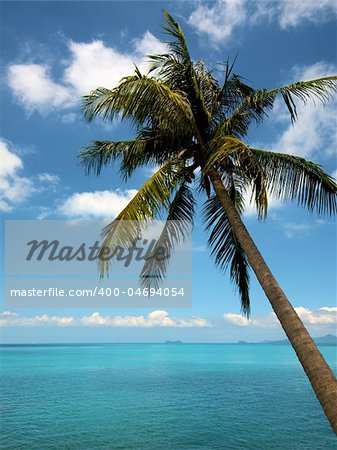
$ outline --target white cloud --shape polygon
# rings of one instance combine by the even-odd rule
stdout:
[[[321,23],[331,18],[331,15],[337,14],[337,4],[335,0],[322,0],[318,1],[314,0],[290,0],[279,2],[278,15],[278,20],[281,28],[285,29],[290,27],[294,27],[304,22],[308,21],[314,23]]]
[[[36,110],[43,113],[60,108],[65,108],[70,106],[74,100],[71,92],[67,87],[53,81],[48,67],[44,65],[34,64],[14,64],[9,66],[8,71],[8,84],[17,100],[26,110],[30,113]]]
[[[321,306],[320,311],[335,312],[337,313],[337,307],[322,307]]]
[[[227,313],[223,314],[224,321],[231,323],[235,325],[244,326],[248,326],[252,324],[252,320],[249,321],[248,319],[240,314],[232,313]]]
[[[311,232],[325,224],[324,220],[320,219],[318,219],[314,221],[309,223],[309,222],[305,223],[297,222],[288,222],[283,225],[283,230],[285,234],[286,237],[290,239],[295,237],[297,238],[300,236],[310,236]]]
[[[15,154],[9,150],[8,145],[4,140],[0,140],[0,158],[1,162],[0,171],[0,177],[5,177],[14,174],[17,170],[22,168],[23,166],[22,160]]]
[[[80,322],[86,325],[95,326],[100,325],[122,327],[185,327],[189,328],[194,327],[206,327],[210,326],[209,322],[202,318],[193,316],[186,318],[171,318],[168,312],[160,310],[156,310],[148,314],[148,316],[103,316],[97,312],[87,317],[83,317]]]
[[[247,217],[252,217],[257,215],[257,211],[254,196],[252,196],[253,192],[252,187],[249,188],[245,190],[247,191],[244,193],[244,205],[245,203],[244,215]],[[276,197],[269,193],[268,194],[268,211],[275,209],[281,208],[284,204],[281,200],[277,199]]]
[[[113,191],[100,191],[77,193],[72,194],[59,208],[59,212],[64,215],[71,218],[111,218],[116,217],[121,210],[127,205],[137,192],[135,189],[131,189],[123,191],[119,190]]]
[[[67,317],[51,316],[45,314],[29,317],[25,317],[13,312],[6,311],[0,314],[0,326],[44,326],[48,325],[59,326],[96,326],[127,327],[139,327],[143,328],[156,327],[190,328],[195,327],[209,327],[212,325],[205,319],[198,316],[171,318],[167,311],[157,310],[150,313],[146,316],[141,315],[137,316],[103,316],[98,311],[88,316],[84,316],[80,318],[75,318],[72,316]]]
[[[147,30],[143,36],[133,41],[133,47],[130,53],[121,53],[113,47],[107,46],[101,39],[90,42],[76,42],[71,40],[67,42],[70,57],[59,79],[53,78],[50,67],[46,65],[29,63],[25,64],[12,64],[8,66],[7,74],[8,84],[17,100],[29,113],[37,111],[43,114],[56,110],[60,110],[70,108],[78,104],[81,96],[100,86],[112,88],[117,85],[121,78],[134,72],[134,64],[145,70],[148,53],[161,53],[167,47]],[[67,114],[61,117],[64,122],[70,123],[74,121],[75,116]]]
[[[298,119],[293,126],[283,100],[278,99],[275,105],[275,109],[270,115],[269,121],[276,123],[283,131],[279,134],[274,143],[267,145],[253,145],[253,147],[265,147],[273,151],[300,156],[314,160],[317,159],[328,158],[337,153],[337,99],[335,95],[324,107],[319,100],[314,101],[308,100],[306,104],[297,101]],[[327,64],[322,61],[311,66],[305,67],[296,67],[292,69],[292,79],[287,81],[288,84],[300,80],[308,80],[322,77],[333,74],[337,72],[337,67]],[[287,238],[291,238],[300,234],[305,235],[309,235],[312,230],[322,225],[323,221],[317,220],[312,223],[299,223],[291,222],[284,224],[283,229]],[[254,203],[252,196],[252,188],[246,190],[244,197],[246,206],[245,213],[246,216],[255,216],[257,212]],[[281,208],[285,203],[269,194],[268,197],[268,210]],[[331,174],[336,178],[337,174],[337,170]]]
[[[42,182],[45,182],[55,184],[55,183],[57,184],[60,180],[60,179],[57,175],[48,173],[43,173],[39,175],[38,176],[38,180]]]
[[[265,316],[257,318],[252,318],[248,319],[240,314],[232,313],[225,313],[222,318],[228,323],[235,325],[249,327],[247,326],[254,327],[274,327],[279,325],[278,321],[275,314],[273,313],[268,314]]]
[[[64,123],[69,124],[71,124],[75,122],[77,117],[77,114],[75,113],[70,112],[70,113],[63,114],[61,117],[61,121]]]
[[[20,175],[20,171],[24,170],[24,165],[22,160],[12,149],[13,145],[0,137],[0,159],[1,163],[0,168],[0,211],[7,212],[12,212],[14,207],[25,202],[33,195],[44,190],[46,183],[50,188],[50,184],[55,187],[60,179],[56,175],[48,173],[40,174],[31,178],[28,178]]]
[[[323,0],[319,1],[311,0],[286,0],[282,1],[268,0],[257,2],[250,2],[246,0],[217,0],[210,5],[209,3],[200,3],[188,18],[188,23],[200,33],[205,35],[209,38],[211,42],[219,44],[224,42],[230,38],[234,32],[241,28],[249,26],[255,26],[267,21],[277,22],[279,26],[283,29],[294,27],[307,22],[318,24],[328,20],[336,14],[337,10],[337,5],[335,0]]]
[[[23,163],[20,157],[10,150],[8,142],[0,138],[0,159],[1,163],[0,168],[0,211],[11,212],[16,204],[22,203],[35,192],[34,183],[30,179],[18,175],[18,173],[23,167]]]
[[[307,324],[318,325],[330,324],[335,325],[337,324],[336,308],[325,307],[321,307],[319,310],[314,312],[307,308],[301,307],[297,307],[295,310],[303,322]]]
[[[328,157],[336,153],[337,147],[337,130],[336,126],[337,100],[335,95],[324,107],[319,100],[314,101],[310,100],[304,105],[302,102],[297,101],[297,105],[298,119],[294,125],[290,124],[290,120],[285,107],[280,100],[274,113],[271,117],[271,120],[275,120],[282,124],[288,124],[272,146],[275,151],[297,155],[302,157],[315,159],[316,156],[320,158],[323,156]],[[314,79],[335,74],[337,70],[336,66],[329,65],[323,62],[319,62],[311,66],[293,69],[293,79],[288,81],[307,80]]]
[[[167,48],[166,44],[158,40],[153,34],[148,31],[146,31],[142,37],[134,40],[134,46],[136,53],[142,55],[161,54],[167,52]]]
[[[41,315],[37,315],[32,317],[23,317],[16,313],[8,311],[6,311],[0,314],[0,326],[44,326],[48,325],[61,326],[70,326],[76,324],[76,320],[72,316],[68,317],[50,316],[45,314]]]
[[[230,37],[234,29],[238,26],[243,24],[247,17],[246,4],[246,0],[234,0],[230,1],[217,1],[212,7],[205,4],[201,4],[193,11],[188,20],[188,23],[200,33],[206,35],[211,41],[216,42],[223,41]]]
[[[25,177],[15,176],[17,175],[13,175],[5,179],[0,179],[0,186],[2,198],[8,201],[12,204],[17,204],[22,203],[28,199],[36,190],[33,181]],[[12,206],[9,207],[12,208]]]
[[[69,49],[71,53],[71,61],[69,66],[65,70],[63,78],[65,83],[71,85],[74,89],[77,95],[82,95],[88,93],[93,89],[102,86],[108,88],[112,88],[117,85],[122,77],[133,72],[134,68],[133,63],[133,57],[128,54],[124,54],[120,53],[111,47],[107,47],[102,41],[98,40],[90,43],[79,43],[71,41],[69,44]]]
[[[305,325],[313,326],[319,328],[323,326],[332,327],[336,327],[337,323],[337,308],[333,307],[322,307],[315,311],[313,311],[307,308],[301,306],[294,308],[297,313]],[[280,326],[279,322],[274,312],[262,316],[247,320],[243,315],[232,313],[225,313],[222,318],[228,323],[239,326],[250,327],[267,328],[271,327],[271,328]]]

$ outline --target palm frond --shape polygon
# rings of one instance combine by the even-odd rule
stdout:
[[[101,236],[103,240],[101,247],[102,251],[100,255],[99,269],[101,276],[108,273],[109,267],[109,262],[104,257],[104,249],[113,249],[119,245],[130,245],[139,235],[141,226],[147,224],[159,214],[163,208],[169,208],[170,204],[170,196],[182,178],[182,173],[181,162],[177,161],[169,161],[162,167],[142,186],[134,197],[112,222],[103,229]]]
[[[99,115],[105,120],[112,121],[117,117],[121,120],[130,119],[137,126],[143,126],[148,122],[154,122],[159,129],[165,130],[166,134],[181,136],[191,135],[194,130],[194,119],[190,104],[185,94],[181,91],[171,89],[164,83],[153,77],[139,76],[138,74],[124,78],[122,81],[115,89],[109,90],[102,88],[95,89],[88,95],[84,97],[83,106],[83,115],[89,122]]]
[[[244,79],[233,73],[233,68],[227,62],[225,80],[222,88],[202,61],[196,63],[192,60],[181,26],[166,12],[164,31],[169,35],[167,53],[150,56],[152,67],[148,75],[143,75],[137,67],[133,75],[123,78],[113,90],[99,87],[83,98],[84,118],[90,121],[99,116],[106,121],[125,120],[136,129],[135,139],[124,141],[95,141],[83,149],[79,158],[87,173],[100,174],[102,168],[118,159],[122,176],[127,179],[136,168],[149,164],[162,166],[144,185],[121,213],[103,230],[100,257],[100,274],[108,273],[109,262],[105,260],[104,248],[111,249],[118,245],[129,245],[139,236],[142,226],[161,214],[163,210],[168,210],[168,219],[157,244],[171,251],[187,232],[182,223],[177,227],[175,218],[182,222],[194,212],[194,201],[189,186],[197,167],[201,168],[200,187],[208,196],[205,208],[207,228],[210,232],[209,243],[218,266],[223,269],[229,267],[232,279],[240,290],[243,313],[249,315],[249,265],[245,255],[218,199],[213,195],[208,171],[212,168],[219,174],[238,212],[242,212],[245,189],[251,186],[259,217],[265,216],[268,206],[267,192],[283,200],[296,200],[312,211],[330,214],[337,213],[337,186],[335,181],[318,165],[298,157],[252,149],[241,140],[246,135],[252,122],[259,123],[272,109],[278,96],[282,96],[293,122],[297,117],[296,101],[317,100],[327,102],[337,87],[337,76],[325,77],[309,81],[303,81],[271,90],[251,88]],[[152,261],[143,266],[142,282],[159,280],[166,272],[168,261],[158,264]]]
[[[250,152],[250,148],[246,144],[240,140],[231,136],[224,136],[210,141],[205,149],[204,162],[204,170],[206,173],[209,168],[215,165],[225,165],[225,162],[229,155],[235,154],[242,155],[248,154]]]
[[[213,76],[211,71],[206,68],[205,63],[200,59],[194,66],[195,75],[199,89],[202,94],[204,106],[206,108],[209,118],[210,119],[213,112],[218,102],[218,97],[220,89],[218,82]]]
[[[186,159],[192,154],[190,138],[186,138],[185,136],[175,136],[175,138],[164,130],[156,127],[153,123],[151,127],[145,127],[140,130],[137,136],[137,140],[141,142],[147,142],[143,145],[130,145],[123,154],[121,160],[120,171],[126,181],[131,176],[135,169],[147,165],[163,166],[167,161],[178,157],[180,158],[183,151]]]
[[[246,255],[237,239],[235,234],[230,224],[226,214],[217,196],[215,195],[205,202],[204,212],[206,223],[206,228],[210,233],[208,242],[211,249],[212,256],[214,256],[216,265],[222,270],[226,270],[230,265],[230,277],[237,287],[239,291],[241,299],[241,308],[243,313],[249,318],[250,310],[249,281],[249,264]],[[238,198],[240,198],[240,193],[237,193]]]
[[[84,168],[87,174],[94,173],[99,176],[103,167],[112,163],[117,159],[126,153],[139,154],[144,154],[148,141],[139,139],[138,140],[122,141],[95,141],[83,148],[78,157],[80,163]]]
[[[240,106],[229,116],[219,115],[216,117],[216,121],[213,121],[212,138],[213,139],[219,138],[225,136],[232,136],[236,138],[242,138],[247,135],[251,123],[254,118],[256,122],[260,122],[261,118],[260,116],[256,114],[254,110],[250,110]]]
[[[289,112],[292,121],[294,122],[297,118],[297,111],[295,101],[295,97],[305,103],[310,99],[314,100],[317,99],[324,104],[328,101],[336,90],[337,86],[337,76],[330,76],[306,81],[301,81],[274,89],[270,90],[263,89],[255,91],[254,95],[248,97],[242,106],[246,109],[253,107],[256,109],[259,108],[263,111],[269,110],[273,107],[275,99],[278,95],[282,95],[284,101]]]
[[[80,163],[88,175],[92,173],[99,176],[103,167],[112,164],[118,159],[120,160],[119,170],[125,180],[129,178],[136,169],[148,165],[152,165],[161,166],[169,160],[178,156],[185,148],[186,140],[173,142],[171,138],[161,133],[157,133],[153,130],[142,129],[138,134],[135,140],[121,141],[94,141],[83,148],[78,157]]]
[[[200,69],[198,77],[189,52],[185,37],[180,26],[166,10],[165,15],[165,23],[163,28],[166,33],[174,39],[165,42],[169,47],[171,55],[167,58],[161,54],[162,60],[153,58],[154,64],[151,70],[161,67],[159,71],[160,76],[165,76],[166,83],[170,83],[170,75],[174,76],[175,81],[179,80],[179,88],[185,92],[190,101],[196,122],[201,126],[207,125],[211,117],[210,111],[207,109],[204,97],[204,92],[200,85]],[[177,70],[179,67],[179,73]]]
[[[294,99],[297,98],[304,102],[310,99],[318,99],[324,104],[330,99],[333,92],[336,91],[337,81],[337,76],[325,77],[308,81],[302,81],[289,85],[270,90],[255,90],[241,82],[240,78],[235,75],[229,80],[226,80],[220,96],[222,106],[224,113],[222,120],[218,120],[217,126],[213,135],[219,135],[230,134],[237,137],[241,137],[245,136],[252,121],[259,123],[272,110],[277,95],[282,95],[293,122],[297,119],[297,114],[296,105]]]
[[[149,55],[149,58],[152,64],[149,70],[149,74],[157,74],[161,81],[165,82],[171,89],[176,90],[180,90],[186,93],[186,79],[182,76],[186,68],[176,55],[169,53],[165,54],[157,55]]]
[[[109,108],[113,101],[115,93],[115,90],[102,87],[97,87],[88,94],[83,96],[81,108],[84,119],[90,122],[97,116],[101,114],[103,115],[103,118],[106,118],[106,112]]]
[[[184,241],[190,232],[194,214],[195,202],[193,195],[186,181],[183,181],[171,202],[165,224],[160,236],[155,245],[150,256],[145,263],[142,270],[140,280],[143,287],[148,288],[152,287],[157,288],[160,284],[167,271],[169,263],[169,257],[174,250],[175,246]],[[164,254],[169,256],[167,258],[161,259],[156,258],[159,249],[164,249]]]
[[[257,211],[258,219],[267,219],[268,203],[268,191],[265,171],[263,166],[259,162],[254,153],[250,149],[243,154],[235,154],[231,156],[229,161],[226,161],[228,167],[230,161],[232,165],[225,170],[231,174],[235,179],[240,181],[241,192],[245,191],[247,195],[247,190],[252,190],[250,202],[254,199],[255,205]]]
[[[273,97],[279,94],[282,95],[291,117],[292,121],[296,120],[297,116],[296,106],[294,100],[294,96],[305,103],[309,99],[318,99],[324,104],[330,99],[333,92],[336,91],[337,85],[337,76],[329,76],[307,81],[300,81],[287,86],[278,88],[265,92],[265,96]]]
[[[299,204],[306,207],[311,211],[315,211],[321,214],[334,215],[337,211],[337,185],[333,178],[326,173],[321,166],[312,162],[308,161],[303,158],[291,155],[271,152],[257,149],[251,149],[254,156],[263,169],[265,174],[268,191],[274,196],[282,200],[297,200]]]
[[[254,96],[255,91],[252,87],[244,83],[241,77],[235,74],[231,77],[226,76],[226,78],[223,87],[220,94],[219,99],[226,112],[229,111],[233,111],[237,106],[241,104],[249,97]]]
[[[180,26],[170,14],[166,11],[164,12],[165,20],[163,30],[171,37],[173,37],[173,40],[166,41],[166,44],[169,46],[170,52],[177,56],[179,60],[185,63],[190,63],[191,59],[185,37],[183,32]]]

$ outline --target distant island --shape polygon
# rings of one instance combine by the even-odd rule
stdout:
[[[317,337],[313,337],[314,342],[319,345],[336,345],[337,347],[337,336],[330,334],[328,334],[323,336]],[[271,344],[289,344],[289,340],[287,339],[282,339],[284,340],[272,341],[262,341],[262,343]]]
[[[168,340],[164,343],[167,344],[171,344],[169,345],[174,344],[183,344],[183,342],[179,340],[171,341],[172,340]]]

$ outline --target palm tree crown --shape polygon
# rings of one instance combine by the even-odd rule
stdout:
[[[124,78],[115,89],[97,88],[84,98],[83,107],[84,117],[90,121],[99,115],[105,120],[129,119],[136,130],[136,138],[128,141],[95,141],[82,150],[80,158],[88,173],[93,172],[99,175],[103,166],[120,159],[120,172],[126,180],[140,166],[151,164],[161,167],[139,190],[129,204],[103,232],[104,246],[111,246],[116,239],[123,240],[118,223],[125,220],[135,221],[134,236],[137,232],[137,221],[149,222],[166,210],[168,221],[157,244],[171,248],[185,236],[187,228],[175,221],[192,220],[195,204],[193,189],[197,187],[206,194],[204,212],[206,227],[209,232],[209,241],[216,264],[223,268],[229,266],[231,278],[239,288],[243,313],[249,316],[249,262],[228,220],[226,212],[212,188],[210,172],[215,169],[239,214],[244,210],[244,193],[251,188],[259,217],[266,217],[268,206],[268,193],[282,200],[297,200],[299,204],[319,213],[335,214],[337,207],[337,186],[333,179],[318,165],[296,156],[255,149],[243,142],[252,123],[260,123],[273,107],[278,96],[282,96],[293,122],[297,116],[295,99],[306,100],[314,97],[326,103],[336,87],[336,76],[301,82],[271,90],[256,90],[244,83],[240,77],[233,73],[233,66],[226,65],[224,81],[221,86],[201,60],[196,63],[191,59],[184,35],[179,24],[166,12],[164,29],[171,39],[166,41],[168,53],[149,56],[152,64],[147,75],[143,75],[136,66],[134,74]],[[143,267],[142,281],[145,285],[151,278],[159,278],[165,274],[166,264],[155,264],[153,259]],[[101,261],[101,275],[108,270],[107,262]]]

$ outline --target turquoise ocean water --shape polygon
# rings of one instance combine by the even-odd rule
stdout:
[[[295,449],[336,449],[337,441],[325,418],[306,378],[290,346],[262,344],[106,344],[90,345],[1,347],[1,449],[81,449],[152,449],[189,450],[206,449]],[[330,364],[336,369],[336,347],[322,345],[320,349]]]

